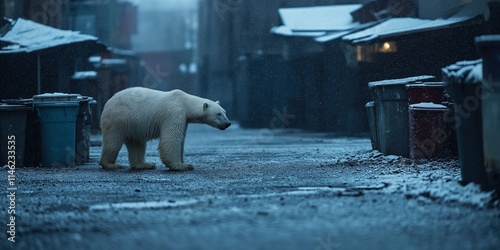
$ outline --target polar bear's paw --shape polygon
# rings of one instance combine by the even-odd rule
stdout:
[[[125,167],[123,166],[118,164],[112,163],[105,164],[101,163],[102,167],[105,170],[109,170],[122,169]]]
[[[131,166],[130,170],[148,170],[155,169],[156,167],[154,163],[149,163],[146,162],[139,164],[135,166]]]
[[[171,171],[190,171],[194,169],[194,167],[190,164],[179,163],[175,164],[171,164],[168,166]]]

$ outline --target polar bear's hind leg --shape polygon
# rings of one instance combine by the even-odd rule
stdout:
[[[134,170],[145,169],[154,169],[155,167],[154,163],[149,163],[145,162],[146,145],[147,145],[146,141],[132,140],[126,140],[125,144],[127,148],[129,161],[130,165],[130,168]]]
[[[108,132],[103,131],[102,148],[100,160],[99,164],[101,165],[103,169],[115,169],[122,168],[124,167],[115,163],[119,152],[123,144],[123,141],[120,135],[110,131]]]

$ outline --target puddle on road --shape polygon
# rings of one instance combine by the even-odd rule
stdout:
[[[281,192],[274,192],[270,193],[258,194],[238,195],[239,198],[263,198],[281,196],[301,196],[321,194],[329,193],[338,196],[363,196],[363,191],[378,190],[386,188],[389,184],[383,183],[384,184],[362,186],[348,187],[298,187],[294,190]]]
[[[98,204],[90,206],[88,210],[95,211],[99,211],[119,209],[151,209],[172,208],[183,207],[193,205],[200,201],[193,199],[188,200],[174,201],[157,201],[135,202],[112,203],[102,204]]]
[[[348,188],[334,187],[299,187],[295,190],[280,192],[276,192],[260,194],[238,195],[239,198],[264,198],[280,196],[301,196],[314,195],[322,193],[332,193],[338,196],[346,195],[349,191]]]
[[[346,188],[340,187],[299,187],[296,189],[307,191],[315,191],[317,192],[322,191],[337,192],[341,192],[346,190]]]
[[[274,197],[278,196],[301,195],[311,195],[316,194],[319,192],[316,190],[293,190],[295,191],[277,192],[261,194],[237,195],[239,196],[236,197],[241,198],[259,198]]]

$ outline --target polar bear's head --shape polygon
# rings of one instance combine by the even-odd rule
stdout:
[[[223,130],[227,129],[231,124],[229,120],[226,115],[226,111],[221,107],[219,101],[214,102],[210,101],[211,102],[205,102],[203,105],[204,119],[204,123],[205,123],[213,127],[218,129]]]

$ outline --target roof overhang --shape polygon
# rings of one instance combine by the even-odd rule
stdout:
[[[489,17],[489,9],[487,4],[488,0],[476,0],[467,5],[463,6],[461,10],[449,18],[441,18],[433,20],[413,18],[392,18],[372,27],[342,37],[342,40],[353,44],[368,43],[380,40],[385,40],[400,36],[401,36],[423,32],[443,29],[467,24],[484,23]]]
[[[328,37],[320,40],[331,40],[330,37],[337,38],[349,33],[363,25],[353,21],[352,17],[350,13],[355,10],[358,9],[363,5],[357,4],[351,4],[349,5],[319,6],[315,7],[287,8],[279,9],[279,14],[284,25],[277,27],[273,27],[271,30],[272,33],[284,36],[312,37],[314,38],[327,36]]]
[[[98,38],[90,35],[82,34],[78,31],[62,30],[36,23],[32,21],[19,18],[16,20],[8,20],[8,23],[1,29],[7,31],[0,38],[0,44],[3,46],[0,50],[0,54],[24,53],[28,53],[46,50],[61,46],[78,44],[78,45],[92,50],[103,51],[107,49],[105,45],[98,41]]]
[[[272,28],[271,32],[282,36],[309,37],[313,38],[317,42],[326,42],[338,39],[353,44],[368,43],[383,39],[389,39],[395,37],[422,32],[442,29],[469,24],[484,23],[490,16],[488,5],[489,0],[474,0],[466,3],[453,15],[447,18],[440,18],[435,20],[414,18],[405,17],[401,18],[393,18],[362,24],[353,21],[351,14],[354,10],[359,9],[362,5],[341,5],[299,8],[290,8],[278,9],[284,25]]]

